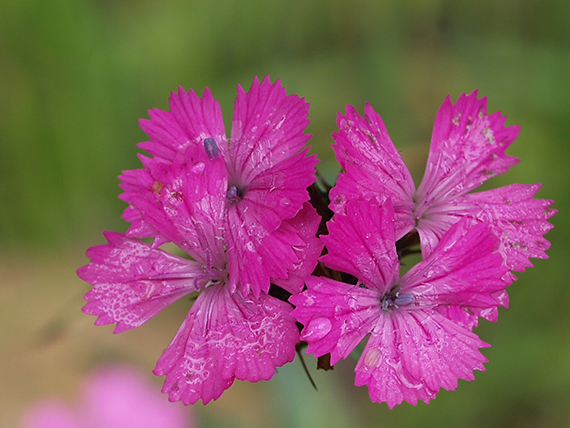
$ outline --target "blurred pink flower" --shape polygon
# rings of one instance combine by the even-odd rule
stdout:
[[[330,353],[332,366],[349,355],[367,334],[371,335],[356,367],[356,386],[368,385],[371,399],[378,402],[386,402],[390,408],[405,401],[415,405],[418,399],[428,402],[441,388],[452,390],[457,387],[458,379],[473,380],[473,370],[484,370],[483,362],[487,361],[477,348],[489,346],[467,328],[456,322],[457,312],[480,312],[501,305],[501,296],[511,281],[498,250],[498,240],[489,225],[465,218],[454,224],[427,258],[413,267],[401,277],[395,243],[394,211],[389,198],[381,207],[374,201],[348,200],[343,214],[337,213],[328,224],[329,236],[322,236],[328,251],[321,259],[329,268],[352,275],[358,280],[354,285],[323,277],[310,276],[306,280],[307,290],[288,299],[295,307],[292,314],[304,327],[300,338],[308,343],[307,353],[314,353],[317,357]]]
[[[400,239],[415,228],[419,233],[423,259],[430,255],[450,227],[465,216],[489,223],[500,240],[500,252],[510,270],[521,271],[533,265],[528,258],[548,258],[545,252],[551,244],[542,236],[553,227],[547,220],[557,212],[549,207],[554,201],[532,198],[542,185],[514,184],[501,188],[475,193],[469,193],[491,177],[504,173],[520,160],[504,153],[519,134],[520,126],[504,126],[506,119],[498,112],[489,115],[486,111],[487,98],[477,99],[477,91],[469,95],[462,94],[454,105],[448,96],[436,116],[425,174],[417,191],[411,175],[390,138],[380,116],[366,103],[364,119],[351,105],[347,107],[346,117],[339,113],[337,121],[340,132],[334,134],[336,155],[345,172],[340,175],[335,188],[331,190],[331,208],[336,212],[342,212],[347,200],[362,196],[368,199],[375,199],[382,205],[389,197],[394,205],[396,220],[396,240]]]
[[[277,284],[291,293],[301,291],[305,277],[312,273],[323,246],[316,236],[320,218],[309,203],[307,188],[314,180],[315,157],[306,157],[304,128],[307,124],[308,105],[296,95],[287,96],[279,82],[271,84],[268,77],[260,84],[256,77],[248,94],[239,86],[230,144],[226,140],[219,106],[207,88],[201,100],[193,91],[171,95],[171,112],[151,110],[151,120],[140,123],[152,140],[140,145],[155,158],[141,157],[145,169],[123,172],[121,198],[130,204],[123,216],[132,224],[127,234],[105,232],[108,244],[90,248],[87,253],[92,262],[78,270],[78,275],[94,287],[84,296],[88,302],[82,311],[97,316],[96,325],[116,323],[115,333],[140,326],[171,303],[193,292],[200,293],[175,337],[158,361],[154,374],[167,376],[163,389],[172,401],[181,400],[186,404],[217,399],[236,379],[254,381],[271,379],[276,368],[294,359],[299,333],[289,304],[269,295],[270,283]],[[177,257],[158,248],[165,242],[174,242],[192,258]],[[136,238],[154,237],[152,245]]]
[[[81,388],[79,397],[80,401],[77,406],[70,406],[62,400],[51,398],[38,403],[29,409],[24,416],[21,428],[131,428],[191,428],[195,426],[191,413],[188,409],[168,402],[148,381],[141,373],[130,367],[121,365],[117,365],[97,370],[88,377]]]

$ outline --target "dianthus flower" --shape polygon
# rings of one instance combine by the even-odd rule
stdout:
[[[227,250],[229,285],[233,293],[238,285],[245,296],[251,288],[255,295],[269,290],[270,278],[287,278],[287,269],[293,270],[299,256],[290,248],[296,244],[294,233],[286,237],[271,237],[284,220],[294,218],[309,198],[306,188],[314,182],[314,167],[317,162],[315,156],[307,157],[306,143],[310,137],[303,132],[308,123],[308,104],[295,95],[287,95],[279,80],[272,85],[268,75],[261,83],[255,78],[248,94],[239,85],[235,106],[229,143],[226,137],[221,110],[218,102],[214,100],[210,90],[206,87],[201,100],[192,89],[187,94],[181,87],[178,94],[172,93],[170,100],[171,111],[150,110],[150,120],[141,120],[140,126],[152,140],[138,145],[155,159],[141,158],[144,165],[170,164],[183,153],[189,158],[197,151],[202,158],[205,151],[209,159],[221,163],[206,180],[211,187],[220,179],[219,187],[214,190],[217,202],[224,205],[223,218],[216,225],[224,228],[224,245]],[[201,248],[196,234],[187,236],[163,225],[168,217],[184,223],[193,221],[189,216],[179,211],[158,213],[160,218],[150,218],[156,194],[161,194],[162,181],[154,180],[151,187],[141,185],[141,180],[147,180],[148,167],[144,170],[125,171],[121,179],[124,193],[119,197],[131,205],[125,211],[123,218],[132,224],[126,236],[137,237],[154,237],[156,245],[165,242],[174,242],[195,259],[200,259]],[[202,161],[196,161],[196,169],[202,168]]]
[[[164,427],[175,428],[192,428],[194,424],[191,418],[192,414],[182,407],[169,405],[160,394],[141,373],[129,366],[115,365],[99,369],[90,375],[85,381],[80,390],[80,402],[75,408],[60,399],[50,398],[37,403],[28,409],[22,420],[22,428],[160,428]]]
[[[418,399],[428,402],[441,388],[452,390],[457,387],[458,379],[474,380],[473,370],[484,370],[485,359],[478,348],[489,346],[468,329],[448,318],[449,312],[478,308],[497,307],[496,297],[509,285],[511,279],[500,255],[497,251],[499,244],[489,225],[464,218],[453,225],[427,258],[400,277],[394,225],[394,210],[389,199],[381,206],[374,202],[354,198],[346,203],[344,214],[337,213],[328,224],[329,236],[321,236],[329,253],[321,258],[328,268],[352,275],[358,282],[354,285],[323,277],[309,276],[306,280],[307,290],[288,299],[295,307],[292,314],[304,327],[300,338],[308,343],[307,352],[320,356],[330,353],[332,366],[349,355],[367,334],[371,334],[356,367],[356,386],[368,385],[371,400],[386,403],[391,408],[405,400],[415,405]]]
[[[425,174],[417,191],[411,175],[391,140],[381,118],[367,102],[363,119],[352,106],[348,106],[346,117],[339,113],[337,121],[340,132],[334,134],[336,155],[345,172],[340,175],[335,188],[331,192],[331,208],[336,212],[341,212],[348,199],[361,196],[377,200],[380,205],[390,197],[395,208],[397,241],[416,228],[420,238],[422,255],[426,259],[450,227],[465,216],[490,224],[500,238],[500,252],[510,270],[521,271],[532,266],[529,258],[548,258],[545,252],[551,244],[542,236],[553,227],[547,220],[557,212],[549,207],[554,201],[532,198],[542,185],[514,184],[500,188],[476,193],[469,193],[491,177],[504,173],[520,160],[504,153],[519,134],[520,126],[504,126],[506,119],[498,112],[488,115],[486,111],[487,98],[477,99],[477,91],[468,95],[462,94],[454,105],[448,96],[436,116]]]
[[[145,169],[123,172],[121,198],[130,204],[123,215],[132,224],[126,235],[106,232],[108,244],[88,249],[91,263],[77,271],[80,277],[94,286],[86,295],[85,313],[99,316],[95,325],[116,323],[115,333],[138,327],[171,303],[195,291],[200,293],[175,337],[158,361],[154,374],[166,376],[163,392],[167,392],[171,401],[182,400],[186,405],[202,399],[204,403],[216,398],[237,379],[255,381],[271,379],[277,367],[293,360],[299,333],[288,304],[268,294],[271,282],[293,294],[302,290],[304,280],[313,270],[323,246],[315,236],[320,218],[308,202],[307,188],[314,180],[315,157],[306,157],[304,129],[307,123],[308,105],[297,96],[288,96],[278,82],[272,85],[267,77],[261,84],[255,79],[248,94],[239,86],[229,146],[224,133],[220,108],[207,88],[201,100],[193,91],[171,95],[171,112],[150,111],[151,120],[140,124],[152,140],[141,145],[153,158],[141,157]],[[175,256],[157,247],[170,241],[186,252],[192,259]],[[152,245],[136,238],[154,237]]]

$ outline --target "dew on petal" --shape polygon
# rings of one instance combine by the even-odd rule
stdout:
[[[461,113],[458,113],[457,116],[452,119],[452,123],[456,126],[460,125],[459,124],[460,119],[461,117]]]
[[[380,363],[382,358],[382,354],[380,350],[373,348],[368,350],[368,351],[364,357],[364,365],[370,368],[374,368],[375,367]]]
[[[338,205],[339,205],[343,204],[345,200],[345,196],[341,194],[338,194],[333,201],[333,204]]]
[[[203,173],[205,169],[205,164],[202,162],[197,162],[192,168],[192,172],[199,175],[203,174]]]
[[[328,318],[324,317],[318,317],[311,320],[305,329],[303,336],[304,338],[312,340],[318,340],[324,337],[331,331],[332,327],[332,323]]]
[[[287,207],[291,205],[291,200],[289,198],[285,197],[280,200],[280,205],[283,207]]]

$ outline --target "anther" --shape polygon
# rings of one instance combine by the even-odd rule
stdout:
[[[218,155],[219,151],[216,143],[214,139],[212,138],[208,138],[204,139],[204,147],[206,152],[208,156],[211,160],[215,159]]]
[[[384,296],[381,300],[381,306],[382,310],[387,311],[392,308],[397,308],[410,305],[414,300],[414,296],[411,294],[401,294],[398,293],[394,294],[388,294]]]
[[[239,188],[234,185],[229,188],[227,192],[226,197],[229,201],[233,202],[239,199],[242,199],[242,192]]]

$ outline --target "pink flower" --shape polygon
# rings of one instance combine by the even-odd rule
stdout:
[[[80,392],[80,406],[73,408],[63,401],[58,399],[49,399],[38,403],[28,410],[22,421],[22,428],[160,428],[164,427],[175,428],[190,428],[194,425],[187,410],[181,407],[173,405],[164,400],[160,393],[152,387],[140,373],[129,367],[118,365],[98,370],[87,379]]]
[[[270,379],[278,367],[293,360],[299,335],[289,304],[268,295],[271,282],[292,293],[301,292],[305,279],[313,270],[323,247],[316,235],[320,218],[308,202],[307,188],[314,180],[315,158],[308,158],[303,148],[307,138],[302,132],[306,124],[307,105],[296,96],[287,96],[279,83],[272,84],[267,77],[260,85],[256,78],[248,95],[239,87],[229,148],[223,133],[223,124],[219,107],[206,88],[202,100],[194,92],[174,94],[171,99],[171,112],[151,111],[151,120],[142,124],[152,141],[142,145],[154,158],[141,157],[145,169],[124,172],[121,186],[125,192],[120,197],[130,204],[123,216],[133,224],[126,235],[106,232],[108,244],[89,249],[90,264],[78,270],[78,275],[94,287],[86,296],[85,313],[99,316],[95,325],[116,323],[116,333],[141,325],[165,307],[184,296],[196,291],[200,293],[175,338],[158,361],[154,374],[166,376],[164,388],[172,401],[181,400],[186,404],[217,399],[236,379],[254,381]],[[173,242],[189,255],[189,259],[170,254],[157,247],[166,242]],[[154,237],[152,245],[135,238]]]
[[[348,106],[346,116],[339,114],[337,122],[340,132],[333,135],[337,144],[334,148],[338,159],[345,172],[339,176],[336,186],[331,192],[331,209],[342,213],[347,200],[361,196],[377,200],[381,205],[390,197],[394,206],[396,218],[396,240],[400,239],[415,228],[420,236],[422,256],[426,258],[433,251],[448,229],[464,216],[490,223],[500,240],[500,252],[510,270],[521,271],[532,266],[529,258],[548,258],[545,252],[551,244],[542,236],[553,227],[546,221],[558,211],[549,208],[553,201],[532,198],[542,185],[513,184],[502,188],[476,193],[468,193],[490,178],[505,172],[519,160],[504,153],[518,135],[520,126],[504,127],[506,118],[498,112],[488,115],[486,111],[486,98],[478,100],[476,91],[469,95],[462,94],[455,105],[447,97],[436,117],[425,175],[418,189],[400,155],[394,146],[379,115],[367,103],[363,119],[352,106]]]
[[[155,157],[151,159],[140,157],[146,169],[123,172],[121,187],[125,192],[119,197],[130,204],[123,217],[132,224],[126,236],[156,238],[155,246],[165,242],[174,242],[195,259],[200,259],[197,227],[186,224],[194,221],[192,216],[179,212],[184,201],[172,201],[174,213],[157,209],[157,199],[164,197],[161,167],[175,163],[179,169],[190,163],[197,173],[204,163],[211,162],[216,164],[199,184],[209,186],[208,195],[211,204],[217,204],[215,222],[227,254],[227,270],[232,293],[238,286],[246,296],[251,288],[256,296],[269,290],[270,278],[288,279],[288,270],[293,270],[299,259],[292,248],[296,244],[293,232],[283,244],[280,230],[276,233],[284,219],[293,219],[310,197],[306,189],[314,182],[314,167],[318,161],[314,156],[308,157],[305,145],[310,136],[303,133],[308,123],[308,104],[295,95],[288,96],[279,81],[272,85],[268,75],[261,83],[255,78],[248,94],[239,85],[229,143],[225,135],[221,109],[207,87],[201,100],[192,89],[188,94],[181,88],[170,97],[171,112],[156,110],[149,111],[151,120],[141,120],[141,127],[150,136],[151,141],[138,145]],[[171,198],[181,192],[177,189],[171,192]],[[221,248],[221,240],[214,244]]]
[[[378,402],[386,402],[390,408],[405,401],[415,405],[418,399],[428,402],[442,388],[452,390],[457,387],[458,379],[474,380],[473,370],[484,370],[483,363],[487,361],[477,348],[489,346],[469,330],[448,317],[450,313],[496,308],[505,289],[510,283],[510,277],[497,250],[499,244],[489,225],[465,218],[454,224],[427,258],[400,277],[395,241],[394,212],[389,198],[383,206],[360,199],[347,201],[344,214],[336,213],[328,225],[330,235],[322,237],[329,252],[321,259],[329,268],[349,274],[358,280],[352,285],[324,277],[311,276],[306,279],[307,291],[290,297],[290,302],[296,307],[292,314],[304,327],[300,338],[308,343],[307,352],[320,356],[330,353],[332,365],[350,354],[366,335],[370,337],[356,367],[356,386],[368,385],[371,399]]]

